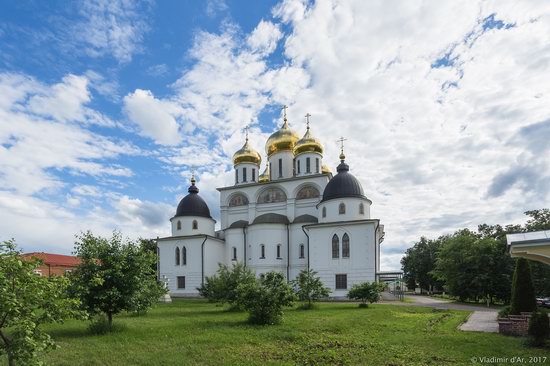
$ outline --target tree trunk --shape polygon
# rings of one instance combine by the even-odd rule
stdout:
[[[15,366],[16,364],[14,357],[9,352],[8,355],[8,365],[11,366]]]
[[[113,327],[112,326],[112,313],[108,313],[107,316],[108,316],[108,320],[109,328]]]

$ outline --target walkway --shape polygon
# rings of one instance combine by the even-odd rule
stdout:
[[[469,317],[466,322],[459,327],[460,330],[466,331],[487,332],[497,333],[499,328],[497,320],[498,315],[497,311],[474,311]]]

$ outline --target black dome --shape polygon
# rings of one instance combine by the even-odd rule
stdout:
[[[178,205],[175,217],[182,216],[197,216],[211,218],[209,209],[205,201],[198,195],[199,189],[195,185],[194,179],[191,180],[192,184],[188,190],[189,194],[182,199]]]
[[[360,183],[353,175],[349,173],[349,166],[342,160],[337,169],[338,174],[337,174],[329,181],[324,190],[321,202],[333,199],[348,197],[366,198]]]

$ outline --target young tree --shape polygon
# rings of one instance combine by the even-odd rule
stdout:
[[[238,309],[237,298],[237,287],[241,284],[247,284],[255,282],[255,275],[250,269],[245,267],[243,263],[237,263],[230,267],[220,264],[217,273],[212,276],[206,277],[204,284],[200,287],[198,289],[200,295],[206,298],[211,302],[216,302],[222,304],[228,303],[233,309]]]
[[[110,239],[94,236],[90,231],[79,236],[75,246],[75,252],[82,262],[71,275],[72,285],[72,290],[81,301],[84,309],[91,315],[103,313],[107,316],[109,327],[112,327],[112,316],[124,311],[144,312],[165,292],[164,286],[155,278],[152,264],[156,263],[156,255],[142,248],[129,240],[125,240],[119,232],[114,232]]]
[[[367,301],[369,303],[379,302],[380,298],[380,293],[385,289],[385,284],[377,282],[365,282],[353,285],[349,291],[347,296],[348,298],[361,301],[360,307],[368,307]]]
[[[56,277],[48,278],[39,276],[32,271],[40,265],[40,260],[35,259],[23,260],[12,239],[11,241],[0,242],[0,355],[7,354],[8,364],[14,366],[18,362],[27,365],[40,364],[36,357],[39,352],[53,348],[55,344],[48,334],[42,331],[42,325],[46,323],[60,322],[69,317],[76,317],[81,315],[78,311],[79,301],[67,297],[66,293],[68,279],[64,277]]]
[[[311,269],[305,269],[300,272],[298,276],[292,283],[297,289],[296,293],[299,300],[308,303],[303,306],[304,309],[313,309],[313,302],[326,297],[330,296],[330,290],[324,286],[320,278],[316,276],[318,272],[316,272]]]
[[[532,312],[536,310],[536,299],[534,291],[529,263],[526,259],[518,257],[513,277],[512,286],[511,302],[510,309],[510,314],[519,314],[522,312]]]
[[[284,277],[281,273],[272,271],[267,273],[259,279],[253,282],[240,284],[237,288],[237,292],[238,304],[249,313],[249,320],[251,323],[264,325],[278,323],[282,320],[283,312],[283,307],[292,305],[294,300],[294,293],[291,287],[287,283]]]

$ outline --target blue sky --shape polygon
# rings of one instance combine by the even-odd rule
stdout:
[[[168,220],[187,187],[192,167],[197,170],[201,192],[216,217],[219,213],[217,187],[232,183],[231,154],[243,144],[243,127],[251,125],[251,143],[261,152],[266,138],[279,125],[280,105],[288,104],[291,126],[301,134],[305,131],[304,113],[312,113],[312,132],[326,144],[325,163],[334,168],[338,161],[337,136],[346,135],[348,162],[373,203],[372,214],[387,226],[382,261],[383,269],[398,269],[403,251],[422,235],[432,237],[482,223],[521,223],[524,210],[547,207],[550,199],[550,163],[546,157],[550,149],[550,8],[545,1],[452,1],[446,2],[406,1],[154,1],[3,1],[0,6],[0,240],[13,237],[26,251],[41,250],[70,253],[76,232],[89,229],[104,235],[117,228],[130,237],[168,235]]]

